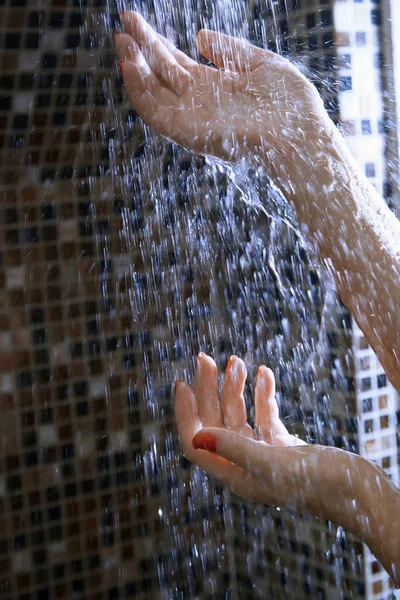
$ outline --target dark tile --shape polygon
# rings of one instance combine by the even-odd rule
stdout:
[[[14,75],[0,75],[0,89],[2,92],[5,91],[9,91],[12,89],[14,82]]]
[[[38,108],[48,108],[50,105],[51,100],[51,96],[47,94],[40,94],[36,96],[35,102],[35,106]]]
[[[20,47],[21,41],[21,34],[11,33],[10,34],[6,34],[4,37],[4,48],[7,49],[17,49]]]
[[[38,28],[43,26],[44,22],[44,18],[45,14],[42,12],[34,11],[29,13],[28,22],[27,21],[28,27],[34,28]]]
[[[47,89],[51,88],[54,82],[54,75],[51,73],[40,73],[39,80],[38,78],[39,84],[39,88],[42,89]]]
[[[0,111],[7,111],[11,109],[12,105],[12,97],[10,96],[0,96]]]
[[[57,54],[53,53],[47,53],[43,55],[42,62],[42,66],[43,68],[52,69],[56,67],[58,58]]]
[[[69,88],[72,86],[73,80],[73,74],[71,73],[63,73],[60,75],[59,82],[59,87],[62,88]]]
[[[65,43],[65,47],[70,49],[73,48],[77,48],[80,44],[80,34],[69,34],[66,36]]]
[[[19,89],[32,89],[34,85],[34,75],[30,73],[21,73],[19,80],[19,84],[18,85]]]
[[[26,35],[25,42],[25,48],[30,49],[36,49],[40,47],[41,39],[41,34],[37,33],[30,33]]]
[[[49,23],[49,27],[54,28],[62,28],[64,25],[65,18],[65,14],[63,13],[51,13],[50,16]]]

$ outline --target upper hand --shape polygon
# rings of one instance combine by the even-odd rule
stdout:
[[[218,375],[216,363],[202,352],[198,358],[193,391],[188,384],[180,380],[176,384],[175,415],[184,453],[187,458],[230,487],[233,492],[241,497],[270,504],[282,504],[293,499],[292,478],[287,467],[294,446],[304,446],[305,442],[290,434],[281,421],[275,396],[275,383],[272,371],[264,366],[259,368],[255,393],[255,431],[248,425],[243,393],[247,374],[244,362],[236,356],[232,356],[227,367],[220,400],[218,396]]]
[[[273,151],[271,158],[293,164],[298,154],[307,154],[307,144],[312,155],[311,147],[332,125],[323,107],[322,101],[314,87],[292,63],[273,52],[256,47],[242,40],[207,30],[199,31],[197,42],[200,52],[219,69],[199,64],[175,48],[173,44],[155,32],[139,13],[125,11],[121,16],[125,32],[116,36],[116,45],[119,57],[123,62],[121,66],[128,98],[134,108],[146,123],[165,136],[195,152],[233,160],[261,149],[263,154]]]

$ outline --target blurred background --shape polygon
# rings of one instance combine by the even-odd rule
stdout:
[[[232,352],[244,359],[249,371],[246,400],[251,423],[254,381],[259,363],[271,366],[277,378],[278,399],[285,424],[310,442],[334,445],[364,455],[384,468],[397,485],[399,474],[397,422],[398,398],[367,342],[335,295],[333,284],[299,234],[295,216],[265,176],[256,169],[246,171],[193,155],[150,132],[127,104],[113,46],[113,33],[120,29],[119,12],[127,8],[138,10],[162,33],[199,61],[194,38],[201,27],[217,29],[279,52],[295,62],[320,90],[331,118],[343,132],[357,161],[393,210],[399,214],[400,8],[399,0],[141,0],[129,5],[105,0],[0,0],[0,541],[0,597],[5,600],[102,599],[335,599],[397,597],[392,582],[365,546],[332,524],[288,511],[243,502],[183,458],[173,418],[173,383],[178,376],[192,381],[197,352],[208,352],[223,370]]]

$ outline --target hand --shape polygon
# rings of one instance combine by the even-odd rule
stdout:
[[[147,125],[152,126],[158,132],[196,153],[207,154],[230,160],[234,160],[260,152],[264,155],[270,152],[271,168],[284,162],[286,167],[299,168],[299,156],[314,162],[313,145],[323,146],[324,134],[331,135],[334,127],[323,107],[322,101],[315,88],[292,63],[273,52],[256,47],[242,40],[207,30],[200,31],[197,39],[199,51],[219,69],[199,64],[175,48],[173,44],[155,32],[139,13],[125,11],[121,16],[125,32],[116,36],[116,45],[127,94],[132,105]]]
[[[298,446],[306,446],[305,442],[290,434],[279,418],[279,413],[275,395],[275,381],[272,371],[264,366],[259,368],[255,393],[255,431],[248,425],[243,394],[247,374],[244,361],[233,355],[228,362],[220,401],[218,397],[218,374],[216,365],[212,358],[201,353],[198,358],[193,392],[191,387],[179,379],[175,387],[176,398],[175,411],[178,429],[185,456],[190,460],[221,481],[240,497],[270,504],[283,505],[293,500],[292,488],[295,481],[287,467],[292,456],[286,452]],[[285,470],[289,475],[289,485],[286,481]]]

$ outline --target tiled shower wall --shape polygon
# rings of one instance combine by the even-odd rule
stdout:
[[[226,232],[226,222],[214,205],[206,207],[212,219],[204,224],[194,201],[200,197],[203,163],[149,137],[125,103],[110,32],[118,26],[118,14],[111,8],[111,20],[104,19],[105,5],[88,6],[78,0],[0,0],[0,182],[1,188],[0,267],[0,597],[7,600],[69,598],[111,599],[124,598],[298,598],[311,595],[300,570],[316,552],[303,535],[312,525],[267,509],[240,503],[189,466],[180,453],[173,418],[172,382],[176,374],[190,377],[193,356],[200,350],[214,351],[222,367],[236,344],[221,322],[224,317],[243,341],[241,353],[261,362],[269,352],[255,342],[249,350],[249,339],[281,334],[277,284],[268,280],[270,303],[262,315],[250,299],[251,316],[258,319],[257,333],[251,325],[236,326],[233,315],[209,303],[219,295],[210,286],[210,264],[239,264],[239,239]],[[221,270],[217,288],[222,298],[231,298],[244,291]],[[318,313],[321,304],[317,277],[306,264],[305,274]],[[247,208],[231,214],[246,243],[251,243],[246,228]],[[196,250],[205,231],[216,247]],[[285,270],[288,286],[293,285],[298,266]],[[214,335],[208,323],[214,309],[214,325],[222,334]],[[336,533],[331,528],[331,538],[324,533],[325,545],[333,545]],[[319,597],[330,582],[320,577]],[[209,192],[218,193],[212,182],[202,181]],[[316,326],[314,313],[310,310],[309,332]],[[281,254],[293,266],[293,250]],[[293,422],[302,419],[291,402]],[[195,231],[195,247],[184,244]],[[168,196],[159,184],[174,191]]]

